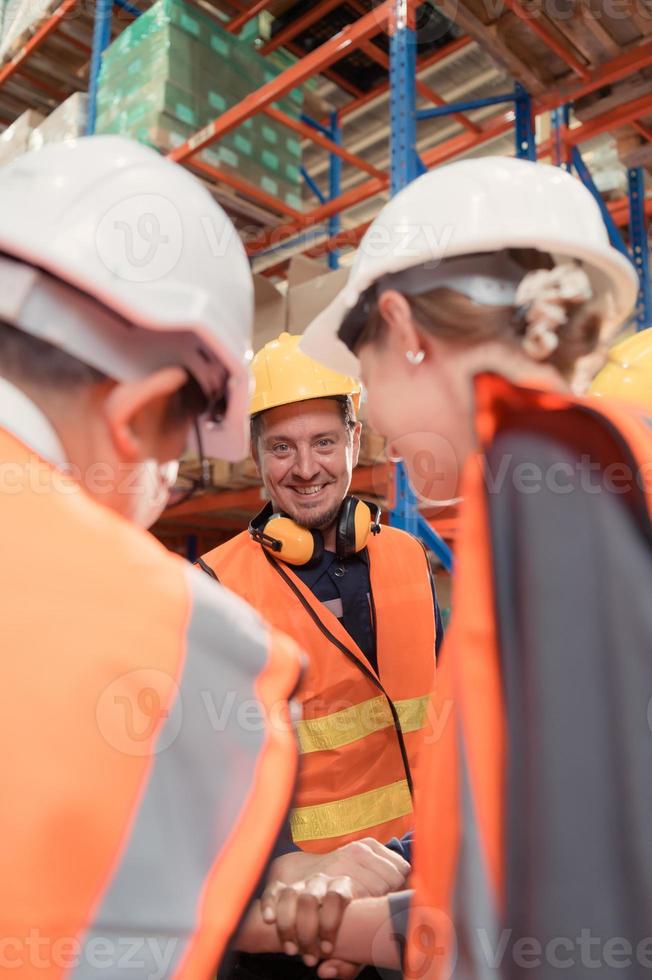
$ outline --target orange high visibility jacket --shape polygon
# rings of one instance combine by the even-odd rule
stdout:
[[[286,703],[301,673],[295,644],[264,627],[252,610],[162,547],[154,538],[93,501],[78,485],[5,431],[0,429],[0,537],[4,558],[0,570],[2,669],[0,724],[3,806],[0,845],[0,961],[3,973],[22,978],[117,976],[138,966],[138,975],[204,980],[211,976],[247,904],[285,818],[295,777],[296,751]]]
[[[433,685],[435,658],[435,624],[430,574],[425,551],[417,540],[397,529],[384,527],[379,535],[370,537],[368,548],[372,601],[375,618],[379,674],[375,674],[368,661],[338,620],[312,593],[287,565],[276,560],[244,531],[202,558],[222,583],[250,602],[271,624],[290,635],[308,655],[308,664],[297,693],[302,718],[296,723],[301,760],[291,822],[293,839],[303,849],[323,853],[350,841],[371,835],[383,843],[408,831],[413,825],[411,773],[428,724],[427,710]]]
[[[621,936],[634,949],[649,936],[652,917],[652,866],[649,855],[649,829],[652,824],[650,704],[652,689],[652,424],[624,406],[516,386],[496,376],[481,376],[476,383],[477,428],[482,453],[467,465],[453,596],[453,616],[443,649],[433,709],[442,736],[425,750],[415,833],[415,885],[405,966],[406,976],[422,980],[538,977],[553,980],[563,967],[572,978],[614,977],[607,939]],[[632,952],[630,971],[615,971],[632,980],[641,976],[642,964]]]

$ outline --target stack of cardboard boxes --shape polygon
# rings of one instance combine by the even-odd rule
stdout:
[[[99,85],[96,133],[122,133],[166,151],[179,145],[254,90],[278,75],[281,69],[260,56],[247,39],[229,34],[215,20],[182,0],[161,0],[132,23],[104,53]],[[259,114],[202,152],[202,158],[217,168],[234,173],[295,208],[301,208],[301,146],[295,132]],[[303,98],[302,89],[294,89],[276,107],[295,118],[301,114]]]

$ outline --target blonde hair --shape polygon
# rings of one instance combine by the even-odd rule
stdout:
[[[493,306],[479,304],[449,287],[439,287],[415,296],[405,295],[415,323],[426,332],[452,343],[471,345],[494,340],[521,343],[525,335],[526,321],[519,308],[511,305]],[[559,344],[546,360],[570,381],[577,361],[593,352],[599,344],[602,318],[598,305],[594,300],[566,300],[560,305],[567,317],[557,330]],[[370,341],[382,341],[386,331],[386,324],[379,310],[377,300],[372,300],[367,324],[357,344],[357,348]],[[510,255],[524,268],[524,273],[541,268],[552,268],[553,264],[549,256],[534,250],[510,250]]]

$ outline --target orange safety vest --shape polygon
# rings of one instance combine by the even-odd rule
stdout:
[[[251,603],[272,625],[290,635],[308,655],[308,664],[297,692],[302,717],[296,724],[300,754],[299,777],[291,820],[292,837],[301,849],[323,853],[350,841],[370,835],[383,843],[410,830],[413,824],[411,776],[428,723],[427,711],[433,684],[435,657],[435,621],[428,559],[420,542],[403,532],[386,526],[368,541],[372,607],[375,615],[378,675],[340,622],[308,589],[289,566],[275,559],[244,532],[202,557],[221,582]]]
[[[457,549],[451,621],[442,652],[432,710],[439,723],[440,739],[426,747],[421,766],[414,849],[414,892],[404,968],[406,977],[417,980],[441,980],[452,977],[468,980],[522,976],[510,959],[505,973],[500,963],[513,922],[505,921],[507,880],[523,855],[508,854],[510,837],[526,817],[517,809],[507,813],[508,762],[518,749],[508,738],[504,660],[509,624],[533,612],[518,579],[513,585],[508,614],[502,606],[494,566],[500,549],[529,546],[518,533],[506,544],[497,525],[493,494],[487,476],[487,461],[504,436],[524,435],[529,446],[542,434],[573,456],[581,457],[602,475],[608,466],[625,465],[632,477],[628,495],[616,497],[635,514],[642,549],[649,547],[652,506],[652,424],[621,405],[518,386],[491,374],[476,378],[476,418],[481,454],[466,464],[460,532]],[[559,890],[548,891],[542,901],[561,903],[574,874],[573,867],[557,866],[550,871]],[[510,894],[510,902],[540,912],[535,896],[537,881],[529,881],[520,892]],[[546,944],[545,928],[536,926],[526,937],[531,976],[547,977],[545,961],[532,974],[532,943]],[[531,716],[533,725],[555,729],[559,689],[553,689],[547,701],[549,716]],[[596,594],[577,609],[577,616],[589,618],[605,601],[605,596]],[[622,649],[622,655],[644,657],[652,650],[652,631],[637,650]],[[551,593],[551,577],[538,576],[534,589]],[[572,538],[560,540],[561,564],[574,545]],[[537,623],[539,634],[555,620],[554,606],[550,617]],[[561,650],[562,663],[572,661],[575,649]],[[508,521],[513,527],[520,516],[510,510]],[[520,653],[526,660],[529,649],[521,641]],[[547,526],[542,533],[554,536],[557,528]],[[530,837],[528,846],[545,846]],[[580,708],[576,724],[584,724]],[[553,856],[541,854],[543,864]],[[559,941],[569,944],[566,932]]]
[[[3,813],[0,841],[0,961],[3,973],[42,980],[99,974],[114,976],[139,965],[139,975],[204,980],[215,973],[216,966],[248,903],[285,818],[295,778],[296,748],[286,703],[300,676],[300,658],[293,642],[265,628],[253,611],[161,546],[154,538],[92,500],[71,478],[44,461],[6,431],[0,430],[0,535],[4,558],[0,572],[3,671],[0,685]]]

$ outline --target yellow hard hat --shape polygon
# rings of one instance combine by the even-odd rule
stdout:
[[[609,354],[607,363],[594,379],[590,388],[590,393],[599,397],[610,397],[633,402],[648,409],[652,408],[652,328],[648,328],[629,337],[612,348]]]
[[[269,342],[253,357],[252,368],[255,386],[250,405],[251,416],[278,406],[312,399],[351,396],[356,415],[360,407],[361,385],[354,379],[331,370],[298,349],[301,336],[283,332],[277,339]]]

